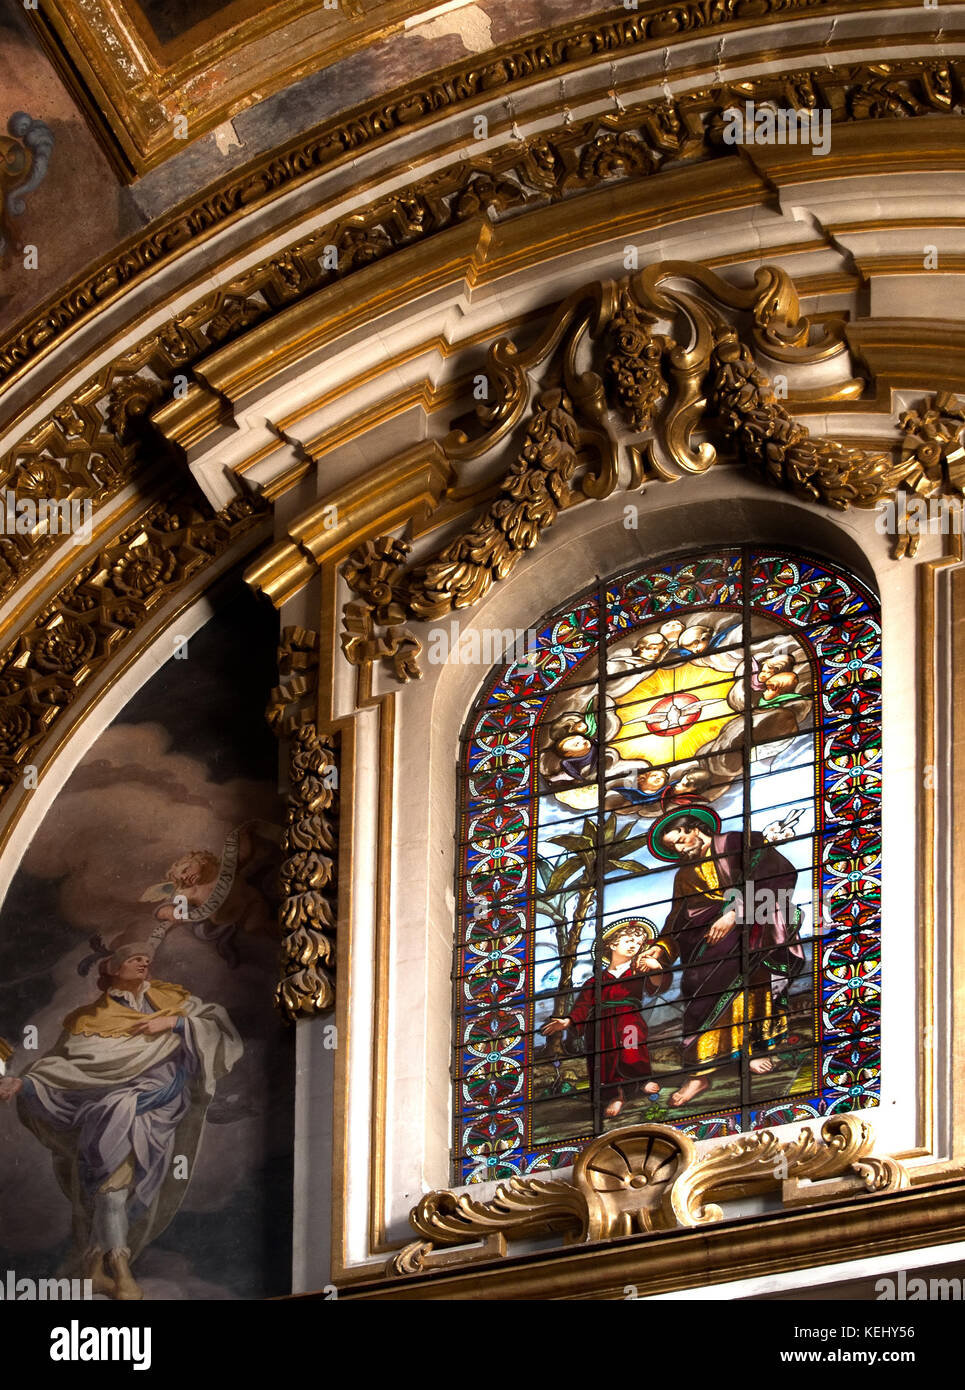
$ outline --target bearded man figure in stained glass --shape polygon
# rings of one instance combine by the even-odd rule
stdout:
[[[683,964],[679,993],[684,1002],[682,1069],[691,1075],[671,1097],[672,1106],[685,1106],[710,1086],[709,1073],[748,1050],[750,1071],[759,1075],[774,1069],[768,1053],[787,1033],[787,994],[790,981],[804,968],[805,960],[790,906],[798,870],[757,831],[750,831],[747,844],[748,872],[744,870],[745,840],[741,831],[720,833],[720,819],[710,807],[694,806],[689,812],[674,812],[658,820],[649,834],[649,848],[656,858],[680,863],[674,879],[672,905],[661,933],[660,951]]]

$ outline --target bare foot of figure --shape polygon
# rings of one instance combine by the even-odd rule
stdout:
[[[749,1069],[752,1073],[759,1074],[764,1074],[773,1070],[775,1063],[768,1057],[752,1059],[749,1063]]]
[[[648,1094],[655,1094],[659,1092],[660,1088],[658,1084],[651,1081],[644,1086],[644,1091]]]
[[[696,1076],[675,1092],[671,1098],[671,1106],[678,1107],[686,1104],[708,1088],[709,1083],[704,1077]]]
[[[606,1117],[613,1118],[620,1114],[624,1103],[622,1098],[612,1100],[607,1106],[604,1113]]]

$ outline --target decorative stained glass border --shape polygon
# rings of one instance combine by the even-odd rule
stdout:
[[[539,790],[537,735],[547,701],[595,658],[605,592],[605,644],[651,622],[714,607],[775,619],[811,654],[817,675],[814,721],[816,787],[814,837],[820,844],[812,957],[815,1010],[815,1083],[812,1090],[749,1111],[734,1110],[664,1121],[699,1138],[736,1133],[743,1127],[755,1128],[873,1106],[879,1099],[881,655],[879,603],[865,583],[834,563],[786,550],[747,546],[661,559],[586,590],[538,623],[528,652],[497,667],[487,680],[465,725],[459,761],[456,905],[453,1183],[468,1183],[567,1166],[590,1133],[547,1144],[533,1142],[531,1132],[534,1002],[534,897],[539,891],[535,864]]]

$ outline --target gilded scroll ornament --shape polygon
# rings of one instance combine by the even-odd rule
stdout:
[[[433,618],[475,604],[496,582],[510,574],[523,554],[535,546],[563,509],[574,501],[573,479],[588,450],[600,461],[600,470],[586,469],[588,479],[597,481],[606,474],[610,491],[616,478],[611,449],[600,447],[600,431],[580,425],[570,397],[559,388],[541,392],[521,447],[500,485],[498,497],[470,527],[428,562],[404,572],[401,562],[409,548],[385,536],[352,553],[342,570],[349,587],[364,597],[344,605],[342,644],[347,659],[357,666],[383,658],[397,679],[406,680],[421,675],[416,659],[422,646],[400,622],[404,617]],[[387,569],[383,556],[392,553],[391,567]],[[492,433],[501,432],[497,422]]]
[[[343,577],[358,598],[345,605],[342,644],[348,660],[361,667],[382,659],[399,681],[418,675],[418,640],[404,625],[405,619],[429,620],[474,605],[535,546],[564,509],[586,498],[605,498],[619,485],[621,447],[631,457],[623,485],[641,485],[639,436],[656,475],[668,481],[685,473],[702,474],[720,461],[709,435],[759,479],[832,509],[874,508],[903,488],[920,496],[961,491],[965,476],[962,411],[948,394],[903,415],[904,449],[869,451],[815,436],[787,410],[741,333],[767,358],[798,367],[839,358],[844,369],[850,361],[841,321],[824,322],[817,331],[803,314],[793,281],[780,266],[762,265],[748,288],[736,288],[699,263],[668,261],[654,264],[619,283],[591,283],[562,302],[536,343],[523,352],[505,337],[488,349],[490,396],[476,408],[474,430],[465,415],[441,442],[442,451],[452,464],[486,455],[523,419],[537,369],[560,384],[537,390],[521,445],[498,484],[497,498],[435,555],[407,567],[409,545],[391,536],[368,541],[343,564]],[[916,537],[899,536],[895,551],[910,554]]]
[[[315,723],[303,723],[292,734],[290,750],[290,778],[284,860],[279,873],[283,897],[279,916],[282,930],[282,977],[275,991],[275,1002],[289,1022],[323,1013],[333,1006],[335,997],[334,894],[336,837],[334,829],[338,798],[334,740],[319,733]]]
[[[871,1156],[875,1136],[869,1124],[850,1114],[827,1119],[818,1131],[805,1126],[787,1140],[768,1130],[743,1135],[700,1154],[692,1139],[665,1125],[639,1124],[612,1131],[587,1143],[575,1162],[572,1181],[517,1177],[500,1184],[488,1202],[449,1192],[428,1193],[410,1213],[410,1224],[419,1237],[387,1262],[388,1275],[417,1274],[452,1264],[504,1257],[510,1241],[555,1235],[570,1245],[718,1223],[725,1213],[711,1198],[770,1192],[790,1205],[816,1205],[846,1193],[874,1195],[907,1189],[909,1175],[898,1160]]]
[[[729,153],[721,135],[721,111],[735,101],[772,102],[781,108],[813,106],[830,110],[835,122],[961,111],[965,80],[960,65],[945,59],[908,59],[873,65],[842,65],[821,73],[801,72],[756,77],[733,87],[703,87],[678,98],[638,104],[605,116],[570,122],[466,163],[463,159],[306,236],[211,291],[103,367],[66,402],[35,425],[0,460],[0,485],[23,497],[90,498],[98,507],[150,467],[160,441],[155,434],[150,451],[140,447],[152,408],[171,397],[178,377],[189,379],[192,365],[210,352],[312,292],[481,213],[497,220],[525,206],[544,206],[580,192],[633,177],[631,165],[657,174],[664,165]],[[64,338],[83,319],[249,206],[252,198],[278,191],[317,170],[312,158],[295,149],[237,175],[229,187],[182,210],[112,256],[0,346],[0,386]],[[0,598],[26,579],[48,555],[55,541],[38,532],[0,538]],[[524,417],[527,401],[512,403],[498,376],[519,367],[502,350],[486,364],[495,389],[479,414],[497,410],[504,434]],[[374,119],[337,134],[326,148],[334,159],[354,142],[381,138],[385,128]],[[644,152],[632,159],[615,157],[630,144]],[[605,479],[583,487],[589,497],[608,485]],[[640,366],[638,389],[649,379]]]

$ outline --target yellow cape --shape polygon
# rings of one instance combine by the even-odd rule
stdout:
[[[94,1004],[83,1005],[64,1018],[63,1026],[66,1032],[75,1035],[94,1035],[104,1037],[127,1037],[134,1026],[149,1016],[111,997],[106,991]],[[146,996],[158,1015],[178,1015],[182,1013],[182,1006],[191,993],[183,987],[153,979],[147,986]]]

